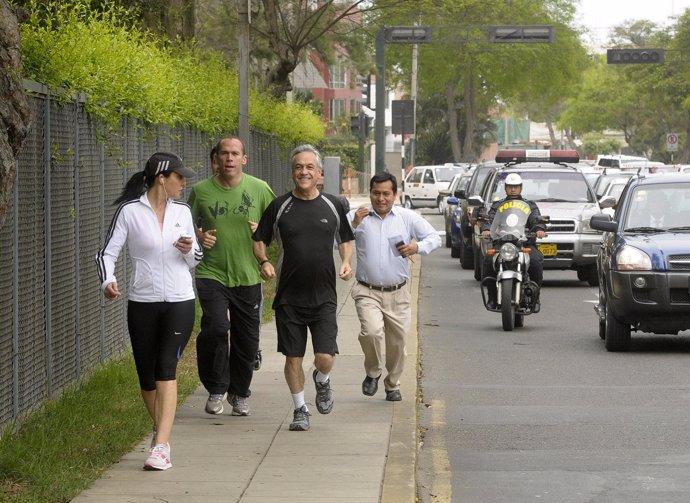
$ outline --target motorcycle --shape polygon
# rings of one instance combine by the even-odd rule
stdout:
[[[532,250],[527,244],[528,240],[533,239],[536,234],[532,231],[526,232],[525,228],[530,212],[529,205],[522,200],[507,200],[497,210],[490,229],[490,237],[485,239],[489,248],[485,251],[492,258],[496,277],[486,276],[481,283],[482,299],[487,310],[501,313],[503,330],[512,331],[514,327],[524,327],[524,316],[534,314],[535,305],[539,297],[539,286],[529,278],[530,254]],[[488,285],[493,282],[496,284],[497,292],[496,307],[488,306]],[[542,216],[540,223],[548,222],[548,216]]]

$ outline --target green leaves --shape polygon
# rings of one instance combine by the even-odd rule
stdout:
[[[165,43],[152,35],[136,30],[134,13],[109,3],[103,12],[92,11],[87,0],[41,2],[32,0],[30,19],[22,27],[22,45],[25,77],[43,83],[56,92],[60,89],[65,93],[79,92],[87,94],[86,109],[109,125],[117,125],[123,116],[142,119],[152,124],[187,125],[210,134],[236,130],[238,123],[238,80],[236,72],[219,53],[206,52]],[[253,128],[275,133],[288,144],[306,140],[315,142],[324,136],[324,127],[319,118],[302,107],[278,103],[254,92],[250,102],[250,124]]]

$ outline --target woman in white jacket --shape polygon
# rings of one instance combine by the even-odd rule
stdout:
[[[181,159],[172,153],[159,152],[152,155],[142,172],[137,173],[129,180],[115,204],[119,204],[109,229],[104,246],[99,252],[96,259],[102,289],[107,299],[117,299],[121,295],[114,272],[116,262],[122,248],[126,243],[132,266],[128,298],[128,328],[143,400],[153,421],[154,432],[150,450],[143,469],[164,470],[172,467],[169,440],[176,411],[177,397],[176,369],[179,359],[190,337],[194,322],[195,304],[191,269],[202,259],[202,252],[197,240],[191,212],[188,205],[178,201],[186,184],[186,179],[195,175],[193,171],[185,167]]]

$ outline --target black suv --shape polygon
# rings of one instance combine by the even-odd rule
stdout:
[[[472,218],[473,208],[468,205],[468,198],[475,195],[478,195],[487,176],[491,168],[499,165],[494,162],[486,162],[480,164],[476,167],[472,176],[465,189],[457,191],[453,194],[459,201],[458,206],[460,209],[460,225],[462,240],[461,246],[459,248],[459,258],[462,269],[476,269],[474,260],[473,245],[473,227],[477,220]]]
[[[690,176],[672,174],[635,176],[629,181],[620,197],[614,216],[602,215],[593,217],[590,224],[593,228],[605,231],[597,260],[599,278],[599,302],[595,308],[599,317],[599,333],[608,351],[623,351],[628,349],[631,338],[631,330],[664,334],[690,329]]]

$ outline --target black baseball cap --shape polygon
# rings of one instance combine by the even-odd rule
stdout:
[[[196,176],[196,173],[192,170],[185,167],[180,157],[172,153],[166,152],[155,152],[149,159],[146,164],[145,171],[148,176],[155,176],[172,171],[173,171],[186,178],[190,178]]]

